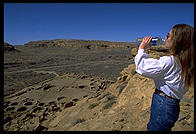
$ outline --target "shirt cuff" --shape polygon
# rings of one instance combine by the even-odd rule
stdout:
[[[144,53],[144,49],[138,49],[138,53]]]

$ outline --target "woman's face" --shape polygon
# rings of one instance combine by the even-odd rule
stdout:
[[[165,41],[165,45],[167,48],[171,48],[172,44],[171,38],[172,34],[172,30],[170,30],[170,31],[166,37]]]

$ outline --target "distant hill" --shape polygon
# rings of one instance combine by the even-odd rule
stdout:
[[[31,41],[23,45],[26,45],[24,46],[39,47],[67,47],[84,48],[90,49],[93,48],[124,48],[131,48],[136,46],[136,43],[128,42],[115,42],[99,40],[85,40],[69,39],[56,39],[54,40],[43,40],[35,41]]]

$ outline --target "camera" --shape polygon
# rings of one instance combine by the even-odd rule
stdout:
[[[162,45],[164,45],[165,41],[165,40],[160,37],[152,37],[152,39],[150,43],[151,46]],[[144,38],[137,38],[136,41],[137,46],[139,46],[141,43],[143,39]]]

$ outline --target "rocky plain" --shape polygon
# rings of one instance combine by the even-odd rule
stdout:
[[[78,40],[59,40],[52,40],[32,41],[23,45],[12,45],[4,42],[4,97],[3,108],[4,112],[3,121],[3,127],[4,131],[146,131],[146,125],[149,121],[151,100],[155,87],[153,80],[142,76],[135,72],[134,57],[137,53],[138,48],[135,43],[100,41]],[[180,102],[180,115],[172,131],[194,131],[194,87],[191,87]],[[150,57],[159,59],[162,55],[169,55],[168,49],[163,46],[154,46],[146,49]]]

